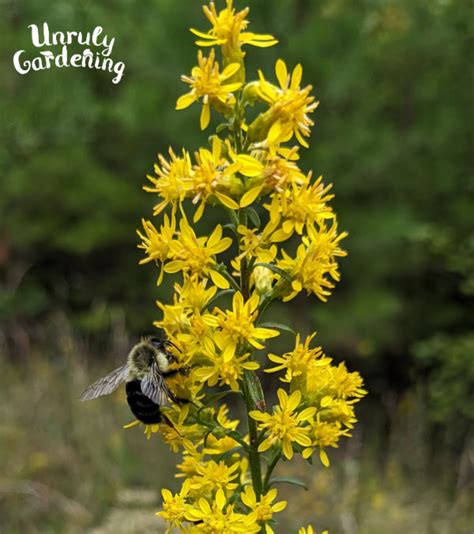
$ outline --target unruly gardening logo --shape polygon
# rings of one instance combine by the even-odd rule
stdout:
[[[112,79],[112,83],[118,84],[124,75],[125,65],[122,61],[115,62],[111,56],[115,42],[115,37],[109,38],[101,26],[95,27],[93,31],[58,31],[50,32],[48,22],[43,22],[42,33],[36,24],[32,24],[27,27],[31,30],[31,38],[33,46],[38,49],[42,49],[36,57],[28,58],[26,50],[18,50],[13,57],[13,64],[16,71],[23,75],[28,74],[31,70],[38,71],[55,67],[62,68],[67,67],[97,69],[116,74]],[[70,53],[69,46],[85,48],[80,53]],[[61,46],[61,50],[58,54],[49,48]]]

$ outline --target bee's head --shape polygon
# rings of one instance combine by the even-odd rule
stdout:
[[[166,345],[166,341],[164,341],[158,337],[156,336],[150,336],[148,339],[149,343],[150,343],[156,348],[160,350],[164,350]]]
[[[146,340],[150,343],[157,349],[165,354],[168,359],[176,362],[177,358],[170,352],[170,346],[178,350],[179,350],[177,346],[171,341],[167,339],[162,339],[156,336],[151,336]]]

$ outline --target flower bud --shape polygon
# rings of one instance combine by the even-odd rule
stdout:
[[[267,268],[263,266],[258,266],[253,270],[253,274],[255,283],[255,287],[259,295],[264,295],[270,292],[272,288],[273,277],[273,273]]]
[[[253,81],[244,86],[242,98],[244,103],[248,103],[253,106],[259,98],[258,89],[259,85],[259,81]]]

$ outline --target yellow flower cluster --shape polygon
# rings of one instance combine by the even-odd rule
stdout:
[[[279,380],[288,384],[292,393],[289,402],[284,391],[280,389],[279,394],[280,405],[276,407],[273,415],[256,412],[251,412],[251,416],[259,422],[261,430],[268,429],[267,442],[281,442],[283,453],[289,460],[293,455],[293,446],[302,454],[303,458],[309,458],[317,448],[322,464],[328,467],[330,462],[325,447],[337,447],[340,436],[350,437],[350,431],[356,422],[354,406],[367,392],[363,389],[361,376],[356,372],[348,372],[345,364],[333,365],[331,359],[324,354],[321,347],[309,348],[315,334],[311,334],[302,343],[298,334],[294,349],[282,355],[269,354],[268,358],[277,365],[265,371],[270,373],[284,371]],[[298,434],[299,438],[290,439],[289,434],[282,437],[280,426],[270,423],[281,419],[284,412],[288,413],[291,399],[293,399],[293,410],[298,406],[300,411],[292,420],[299,422]],[[288,423],[285,429],[289,429]]]
[[[365,395],[360,375],[324,355],[321,347],[311,347],[314,334],[302,341],[297,334],[294,350],[281,355],[269,354],[267,372],[279,372],[284,388],[278,389],[278,404],[266,412],[265,399],[257,373],[266,359],[254,353],[266,349],[267,340],[278,336],[283,326],[262,322],[262,315],[273,300],[289,301],[303,291],[326,302],[339,278],[338,260],[347,254],[340,246],[347,233],[338,231],[337,217],[331,206],[331,186],[299,168],[299,151],[307,145],[317,104],[310,85],[302,85],[303,69],[299,64],[290,72],[281,58],[275,64],[276,84],[259,72],[258,80],[246,80],[243,46],[251,45],[264,48],[278,43],[273,36],[248,32],[248,7],[238,13],[231,0],[226,0],[226,7],[219,12],[213,2],[203,10],[212,27],[206,32],[193,29],[199,47],[212,47],[207,55],[199,49],[197,65],[182,79],[190,90],[178,99],[176,107],[180,110],[201,102],[200,127],[205,130],[218,115],[222,118],[208,144],[191,155],[186,149],[168,150],[168,156],[160,155],[145,190],[159,197],[153,213],[160,221],[143,220],[138,235],[144,256],[140,263],[154,263],[158,269],[158,285],[166,274],[176,275],[171,302],[156,302],[162,315],[155,323],[171,342],[177,373],[165,380],[180,402],[162,408],[166,421],[160,425],[144,426],[147,437],[158,432],[173,451],[183,454],[176,476],[185,480],[177,494],[164,488],[162,510],[157,514],[184,533],[272,533],[276,515],[286,507],[286,501],[279,501],[272,473],[281,457],[290,460],[296,453],[309,460],[316,450],[325,466],[329,465],[326,447],[337,447],[340,437],[347,436],[356,421],[353,405]],[[247,429],[236,419],[230,419],[228,405],[217,402],[230,393],[245,402]],[[209,207],[217,207],[228,221],[215,225],[209,236],[195,227]],[[300,528],[300,533],[313,533],[312,527]],[[262,459],[267,461],[266,473],[262,473]]]

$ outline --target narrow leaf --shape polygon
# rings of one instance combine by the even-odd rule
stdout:
[[[230,127],[228,123],[221,123],[216,129],[216,133],[220,133],[225,129],[230,129]]]
[[[245,376],[246,385],[251,398],[256,408],[261,411],[265,411],[266,405],[262,387],[259,379],[257,375],[252,372],[246,371],[244,376]]]
[[[250,207],[247,207],[246,210],[248,216],[251,222],[255,227],[255,228],[259,229],[261,225],[261,221],[259,216],[257,212],[254,208]]]
[[[224,460],[230,457],[234,454],[239,452],[243,450],[243,446],[239,445],[217,456],[215,459],[216,462],[221,462],[219,461]]]
[[[276,329],[290,333],[293,335],[296,335],[296,332],[290,327],[284,324],[271,322],[267,322],[263,323],[260,323],[259,326],[265,328]]]
[[[238,235],[236,231],[236,229],[234,225],[230,223],[226,223],[228,224],[223,225],[223,229],[228,229],[232,231],[235,235]]]
[[[218,291],[207,303],[206,306],[209,309],[212,304],[222,297],[226,295],[229,295],[235,293],[235,289],[226,289]]]
[[[232,275],[228,272],[223,264],[219,264],[218,268],[218,272],[225,278],[236,291],[240,291],[240,287],[237,282]]]
[[[270,486],[271,486],[275,484],[282,483],[289,484],[297,486],[302,487],[306,490],[308,490],[308,489],[307,485],[303,482],[297,479],[289,477],[275,477],[270,480],[269,485]]]
[[[256,263],[254,267],[259,266],[265,267],[279,275],[286,280],[291,283],[292,282],[292,278],[287,272],[282,269],[281,269],[275,265],[267,263]]]
[[[228,214],[232,224],[233,224],[236,229],[239,224],[239,220],[237,215],[235,211],[230,209],[227,209]]]
[[[205,407],[207,407],[212,404],[231,394],[240,394],[240,391],[228,390],[229,391],[220,392],[212,394],[206,396],[206,403]]]

